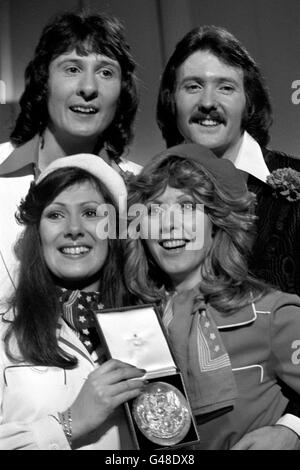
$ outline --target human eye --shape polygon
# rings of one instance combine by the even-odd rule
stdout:
[[[196,93],[201,87],[199,83],[194,81],[192,82],[186,82],[183,87],[185,91],[187,91],[189,93]]]
[[[92,218],[97,217],[97,209],[95,208],[88,208],[84,211],[83,215],[88,218]]]
[[[101,68],[99,73],[102,78],[107,79],[113,78],[115,75],[114,70],[112,68],[108,67],[105,67]]]
[[[235,87],[231,84],[224,84],[220,85],[220,90],[225,94],[231,94],[235,91]]]
[[[63,218],[64,216],[64,215],[61,211],[55,210],[50,210],[46,212],[45,211],[44,218],[55,221],[55,220],[59,220]]]
[[[196,210],[196,203],[191,201],[187,202],[183,202],[181,205],[182,209],[188,211],[192,211]]]
[[[152,217],[157,216],[162,213],[162,207],[158,204],[156,204],[152,203],[147,206],[147,209],[148,215]]]
[[[81,71],[79,66],[72,64],[68,64],[70,65],[66,65],[64,68],[65,73],[69,75],[75,75],[79,73]]]

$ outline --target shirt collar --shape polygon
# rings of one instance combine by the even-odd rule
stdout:
[[[242,137],[241,145],[237,155],[224,157],[230,160],[235,166],[237,168],[253,176],[263,182],[266,182],[267,177],[270,173],[268,168],[265,162],[261,148],[257,142],[249,133],[245,131]]]
[[[33,174],[36,178],[39,172],[38,167],[39,139],[38,134],[34,138],[19,147],[15,148],[11,154],[4,161],[0,166],[0,177],[4,176],[9,177],[25,176],[29,174]]]
[[[218,329],[237,328],[253,323],[256,320],[257,316],[256,308],[254,303],[250,303],[252,304],[247,305],[236,312],[232,314],[228,315],[223,314],[210,305],[207,306],[210,311],[218,328]]]

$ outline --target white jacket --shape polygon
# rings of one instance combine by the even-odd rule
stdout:
[[[24,227],[16,223],[15,215],[18,206],[29,190],[30,184],[33,179],[32,173],[25,176],[18,176],[0,177],[0,303],[8,297],[13,292],[18,272],[18,265],[14,251],[14,246]],[[15,149],[9,141],[0,145],[0,170],[1,168],[1,163],[6,162]],[[119,165],[123,171],[129,171],[135,174],[139,172],[142,167],[135,163],[125,159],[121,159],[121,163]],[[26,146],[26,151],[35,151],[35,143],[36,137],[18,149],[18,153],[21,153],[21,149]]]
[[[78,358],[78,366],[71,370],[66,370],[55,367],[36,367],[27,363],[15,364],[8,359],[3,348],[3,343],[1,340],[0,359],[0,450],[71,450],[60,424],[50,415],[67,409],[74,401],[87,377],[95,368],[92,359],[80,341],[66,323],[62,322],[61,335],[59,341],[61,347],[70,354]],[[119,407],[115,414],[99,429],[100,439],[95,443],[81,448],[81,450],[104,450],[133,449],[129,430],[123,409]],[[0,340],[2,337],[8,325],[0,321]]]

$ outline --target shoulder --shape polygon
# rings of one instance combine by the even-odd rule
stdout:
[[[266,148],[262,148],[262,152],[265,160],[270,170],[272,171],[279,168],[288,167],[295,169],[300,171],[300,156],[296,156],[290,155],[280,151],[272,150]]]
[[[0,314],[0,341],[4,339],[3,338],[11,322],[13,321],[14,315],[11,309],[6,311],[5,312],[5,307],[4,305]]]
[[[120,166],[122,170],[126,172],[127,171],[132,173],[135,175],[139,174],[141,171],[143,167],[140,165],[123,157],[121,157]]]
[[[271,290],[270,292],[257,301],[255,303],[256,310],[275,315],[279,313],[288,312],[296,312],[297,315],[299,315],[299,321],[300,319],[300,297],[297,295],[284,292],[277,290]]]
[[[0,164],[13,152],[14,148],[14,147],[11,142],[0,143]]]

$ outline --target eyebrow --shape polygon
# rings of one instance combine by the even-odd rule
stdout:
[[[101,201],[89,200],[91,201],[85,201],[75,205],[82,206],[90,204],[94,204],[98,205],[102,204],[106,204],[105,202]],[[44,208],[46,209],[51,206],[55,206],[66,207],[68,206],[68,204],[57,201],[58,202],[53,202],[51,203],[47,206]]]
[[[221,83],[228,82],[233,84],[237,86],[240,86],[239,82],[233,78],[232,77],[222,76],[217,76],[212,78],[212,81],[217,83]],[[188,81],[192,81],[201,82],[206,80],[205,78],[200,75],[189,75],[184,77],[180,80],[177,80],[177,83],[180,84],[184,83]]]
[[[60,59],[56,62],[57,66],[60,66],[66,64],[64,63],[82,64],[86,62],[83,58],[73,57],[75,58],[69,57],[64,57]],[[97,65],[112,66],[119,70],[120,66],[119,62],[113,59],[108,58],[98,59],[93,63]]]
[[[173,204],[175,204],[182,201],[183,200],[187,200],[187,202],[190,202],[195,200],[193,196],[189,194],[181,194],[183,195],[179,195],[177,199]],[[159,197],[155,199],[148,202],[148,204],[167,204],[167,203],[163,201],[162,201]]]

